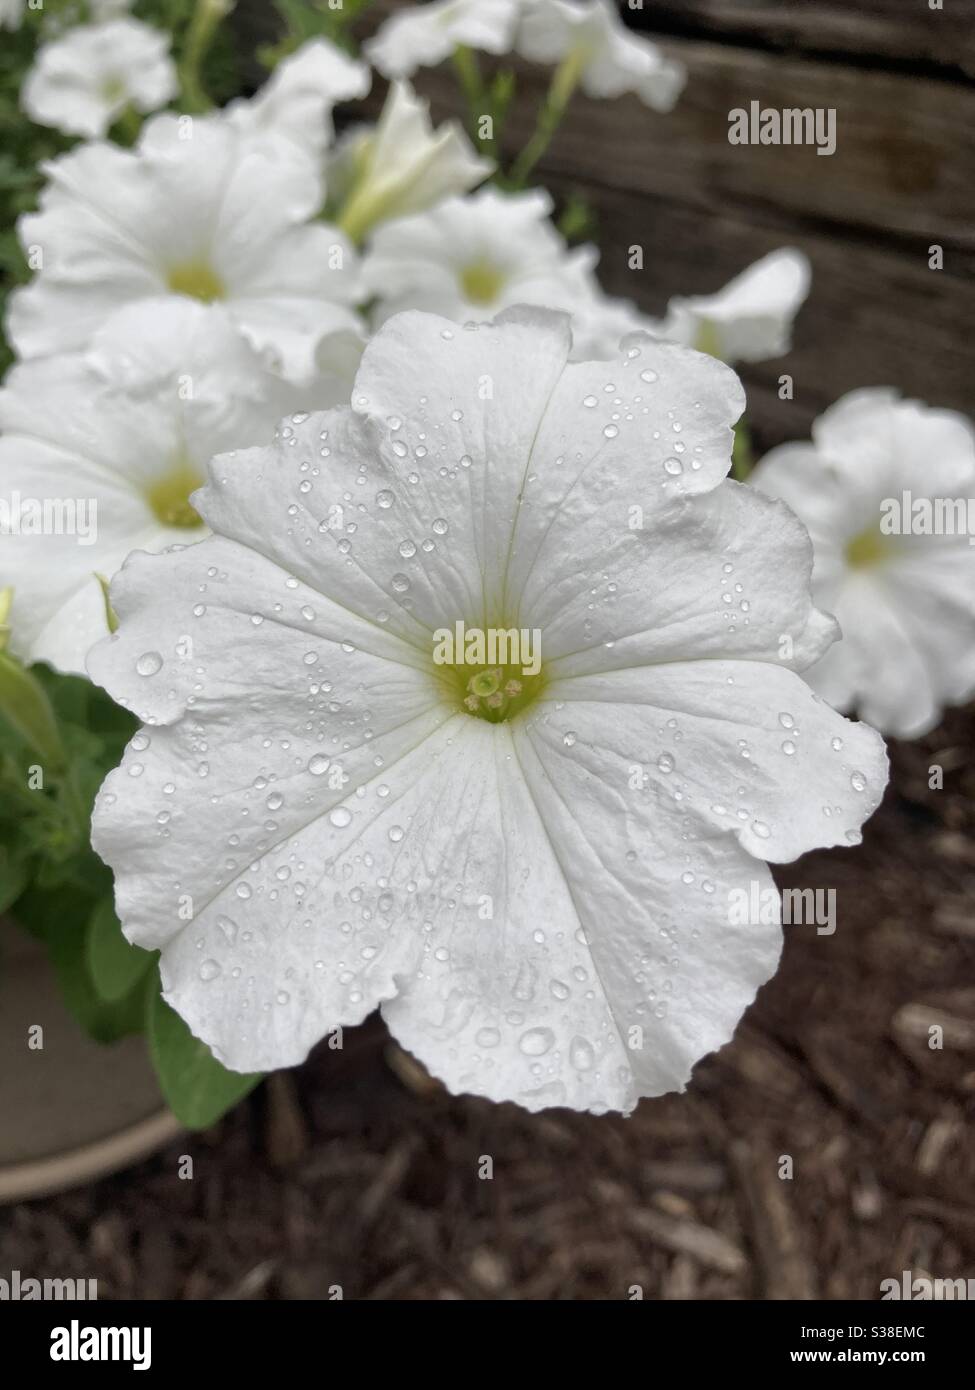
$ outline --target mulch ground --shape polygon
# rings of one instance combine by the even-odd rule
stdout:
[[[0,1212],[0,1269],[99,1279],[100,1298],[329,1298],[418,1299],[622,1299],[638,1285],[646,1298],[878,1298],[880,1281],[908,1270],[940,1279],[975,1275],[975,1158],[970,1129],[975,1075],[975,715],[957,713],[925,741],[892,747],[894,781],[860,848],[808,856],[778,876],[783,886],[835,886],[839,925],[831,937],[803,925],[786,929],[785,960],[725,1049],[699,1064],[687,1093],[644,1102],[627,1121],[554,1110],[539,1116],[447,1093],[392,1043],[378,1019],[346,1034],[344,1051],[319,1050],[300,1070],[273,1078],[212,1132],[181,1140],[143,1166],[83,1190]],[[182,1154],[193,1155],[193,1180],[176,1177]],[[929,789],[929,766],[944,767],[944,789]],[[943,1030],[943,1048],[928,1047],[932,1024]],[[484,1155],[493,1159],[493,1179],[478,1177]]]

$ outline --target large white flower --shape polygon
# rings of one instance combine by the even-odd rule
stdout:
[[[127,108],[147,113],[166,105],[178,92],[178,77],[170,55],[170,36],[128,16],[101,24],[76,26],[41,47],[21,89],[21,106],[33,120],[68,134],[91,137],[102,136]]]
[[[828,645],[836,626],[809,603],[809,540],[788,509],[724,479],[742,394],[733,372],[711,358],[643,336],[612,362],[570,364],[567,318],[524,308],[469,330],[420,312],[392,318],[365,349],[352,407],[294,420],[275,445],[215,461],[198,505],[216,535],[178,554],[131,557],[112,587],[121,629],[91,653],[89,672],[144,723],[97,800],[93,843],[115,870],[118,911],[130,939],[160,950],[165,996],[231,1068],[251,1070],[297,1063],[330,1028],[358,1023],[379,1004],[394,1035],[452,1087],[527,1105],[630,1110],[638,1098],[684,1085],[697,1058],[725,1041],[780,954],[778,925],[731,926],[729,892],[774,889],[763,860],[788,860],[812,846],[853,843],[884,788],[885,758],[879,735],[836,714],[794,673]],[[540,670],[509,666],[436,664],[437,644],[458,620],[486,635],[509,628],[540,632]]]
[[[460,45],[498,55],[509,52],[512,46],[515,24],[521,8],[521,0],[433,0],[433,2],[400,10],[391,16],[382,26],[376,36],[364,44],[364,52],[375,68],[387,77],[409,77],[420,67],[431,67],[440,64]]]
[[[515,48],[524,58],[544,64],[567,64],[577,76],[583,91],[593,98],[614,97],[631,92],[656,111],[671,111],[687,79],[683,65],[666,57],[655,43],[627,32],[610,0],[528,0],[516,35]]]
[[[358,320],[346,305],[358,294],[356,257],[341,232],[314,219],[323,201],[322,180],[313,162],[288,139],[273,134],[247,135],[222,118],[195,118],[160,115],[148,122],[134,151],[101,142],[85,143],[44,166],[50,182],[42,195],[40,212],[22,217],[17,230],[30,260],[44,260],[33,282],[12,295],[6,330],[20,356],[32,357],[86,346],[97,327],[119,306],[168,294],[222,304],[255,345],[272,353],[285,376],[307,382],[316,372],[316,352],[331,333],[354,331]]]
[[[975,692],[975,433],[965,417],[900,398],[893,390],[877,388],[848,393],[814,423],[812,444],[789,444],[771,451],[750,477],[757,488],[788,503],[808,528],[815,548],[814,593],[819,604],[836,615],[844,637],[804,676],[833,706],[853,710],[878,728],[899,737],[917,737],[937,724],[943,705],[964,701]]]
[[[593,272],[599,254],[591,244],[571,251],[550,220],[553,200],[540,188],[511,196],[488,187],[468,197],[446,199],[430,211],[385,224],[375,232],[362,267],[363,285],[376,299],[375,322],[411,307],[439,313],[460,323],[493,317],[497,312],[519,303],[564,310],[573,314],[574,355],[581,358],[613,354],[625,334],[640,326],[640,316],[628,305],[604,297]]]
[[[222,309],[207,309],[188,300],[164,299],[120,310],[98,333],[89,354],[61,354],[13,367],[0,394],[0,512],[10,533],[0,539],[0,588],[14,586],[13,649],[27,660],[47,660],[60,669],[83,673],[88,647],[107,632],[105,600],[99,576],[110,579],[132,549],[158,550],[173,543],[187,544],[207,534],[188,497],[203,481],[209,459],[220,451],[270,441],[281,415],[298,404],[293,390],[271,375]]]
[[[320,157],[333,139],[332,110],[338,103],[364,97],[370,89],[371,75],[368,67],[352,58],[327,39],[317,38],[306,43],[279,64],[267,82],[254,97],[233,102],[227,109],[228,118],[243,130],[253,133],[267,131],[286,136],[313,156]]]
[[[802,252],[791,248],[783,248],[767,255],[739,274],[722,289],[711,296],[675,297],[669,302],[666,316],[653,329],[668,339],[707,351],[729,363],[759,361],[779,356],[790,349],[793,321],[808,293],[811,273],[808,260]]]
[[[359,241],[377,224],[429,208],[447,196],[464,192],[483,180],[494,169],[491,161],[477,156],[460,126],[452,120],[433,130],[428,105],[403,81],[393,81],[377,125],[352,132],[337,151],[335,159],[337,181],[342,187],[343,205],[337,222],[354,241]]]

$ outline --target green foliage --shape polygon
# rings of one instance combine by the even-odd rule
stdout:
[[[217,1062],[207,1046],[193,1035],[180,1017],[163,999],[159,987],[149,990],[146,1020],[146,1029],[150,1050],[164,1096],[177,1118],[189,1128],[204,1128],[210,1126],[260,1082],[262,1076],[231,1073]]]
[[[131,944],[124,938],[111,899],[105,898],[98,903],[88,923],[85,940],[87,969],[92,985],[101,999],[108,1003],[117,1003],[132,993],[148,973],[154,959],[153,954]]]
[[[260,1079],[227,1073],[161,999],[156,954],[131,945],[124,937],[112,904],[112,875],[90,846],[90,816],[96,792],[109,771],[116,766],[137,725],[135,719],[90,682],[36,665],[23,674],[36,682],[54,716],[66,756],[62,767],[46,768],[23,731],[0,713],[0,905],[47,948],[67,1008],[94,1039],[106,1043],[146,1030],[163,1093],[181,1122],[192,1128],[212,1123]]]

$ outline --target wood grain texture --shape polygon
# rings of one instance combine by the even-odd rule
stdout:
[[[931,9],[928,0],[644,0],[642,9],[631,9],[630,0],[621,5],[634,28],[687,36],[704,35],[724,37],[764,47],[792,48],[814,53],[856,55],[870,65],[887,60],[935,65],[947,70],[975,75],[975,0],[943,0],[943,9]]]

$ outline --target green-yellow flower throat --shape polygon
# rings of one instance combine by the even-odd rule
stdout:
[[[525,676],[519,667],[512,666],[471,668],[465,664],[451,668],[462,709],[469,715],[494,723],[500,723],[514,718],[537,699],[545,683],[544,673]]]
[[[508,626],[468,628],[463,621],[456,621],[451,628],[440,628],[434,633],[433,661],[447,689],[451,702],[457,700],[465,713],[492,723],[500,723],[514,718],[538,698],[546,680],[541,661],[541,634],[539,630]]]

